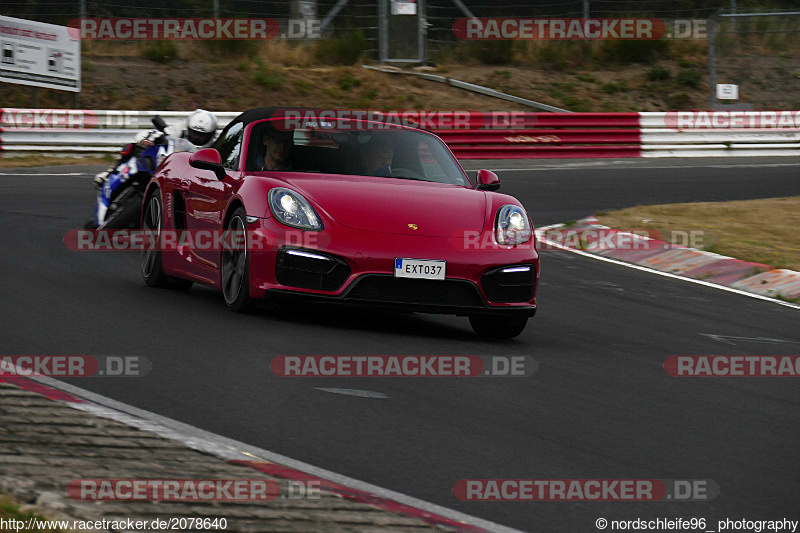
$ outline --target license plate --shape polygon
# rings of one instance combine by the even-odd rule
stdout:
[[[441,280],[445,279],[446,267],[446,261],[440,260],[425,260],[405,258],[396,258],[395,263],[394,276],[398,277]]]

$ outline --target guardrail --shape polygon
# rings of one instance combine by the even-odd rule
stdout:
[[[737,156],[800,156],[800,111],[681,111],[665,113],[547,113],[515,112],[495,113],[467,112],[466,128],[433,128],[459,159],[650,157]],[[152,116],[160,115],[170,122],[181,120],[190,112],[161,111],[62,110],[0,108],[0,155],[6,156],[38,154],[42,155],[95,154],[113,153],[132,140],[135,130],[150,129]],[[216,112],[222,129],[238,112]]]
[[[639,113],[640,117],[642,157],[713,157],[762,156],[800,156],[800,111],[767,111],[700,110],[696,111],[679,111],[664,113],[647,112]]]
[[[639,113],[518,113],[511,117],[514,128],[499,129],[488,128],[465,130],[435,130],[458,159],[561,158],[638,157],[640,150]]]

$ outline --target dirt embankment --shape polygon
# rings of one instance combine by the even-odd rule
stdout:
[[[175,57],[152,54],[153,49],[133,43],[94,43],[82,54],[82,90],[78,100],[79,108],[93,109],[188,110],[200,107],[221,111],[234,111],[269,105],[328,107],[335,108],[406,109],[532,110],[531,108],[408,76],[379,73],[356,66],[321,66],[307,50],[273,44],[253,55],[217,55],[193,43],[184,43]],[[654,111],[707,106],[707,86],[704,57],[687,56],[677,60],[665,60],[652,64],[566,66],[556,70],[546,64],[531,63],[502,66],[484,65],[468,57],[463,58],[464,64],[449,62],[438,64],[433,73],[474,83],[572,111]],[[30,87],[0,83],[0,99],[3,107],[29,107],[33,105],[33,92]],[[73,105],[73,94],[41,89],[38,96],[38,107],[66,108]]]

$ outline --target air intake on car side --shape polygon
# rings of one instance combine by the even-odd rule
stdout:
[[[278,252],[276,266],[276,279],[280,284],[293,287],[329,291],[334,291],[340,288],[350,274],[350,269],[345,261],[337,257],[312,250],[284,247]]]
[[[481,282],[485,295],[490,302],[499,303],[513,303],[526,302],[532,300],[535,283],[535,265],[510,265],[488,271],[482,278]]]

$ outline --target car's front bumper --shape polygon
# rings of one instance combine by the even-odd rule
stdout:
[[[323,232],[304,232],[287,228],[272,219],[260,219],[248,229],[259,233],[259,241],[269,242],[269,246],[250,252],[250,296],[256,298],[271,296],[290,296],[327,301],[380,305],[425,312],[465,315],[472,314],[506,314],[533,316],[536,310],[536,290],[539,272],[539,259],[534,243],[518,247],[481,246],[478,239],[475,246],[466,246],[457,238],[389,234],[350,229],[340,225],[326,228]],[[443,260],[447,262],[446,280],[407,279],[394,277],[395,258],[407,258]],[[287,256],[287,249],[302,253]],[[311,256],[323,257],[329,260],[315,259]],[[517,270],[507,274],[502,270]]]

